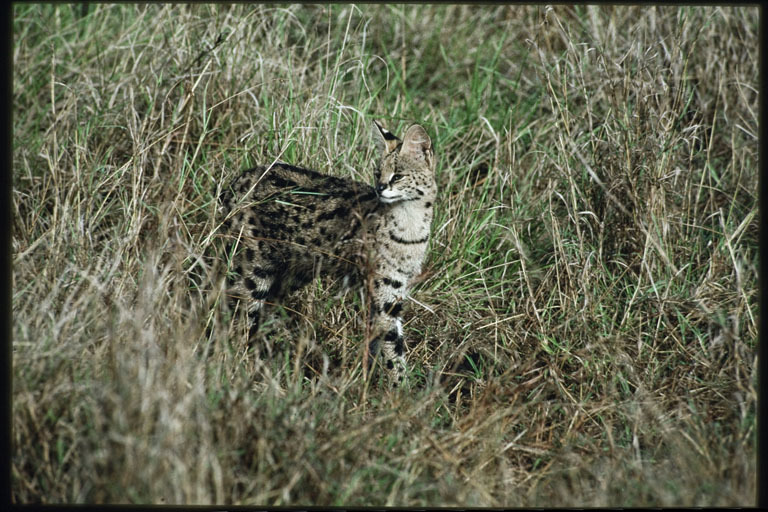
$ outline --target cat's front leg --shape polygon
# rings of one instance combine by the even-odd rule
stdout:
[[[394,383],[398,384],[403,382],[406,374],[405,349],[403,334],[401,312],[402,307],[401,298],[389,293],[379,293],[377,298],[374,302],[371,317],[373,327],[374,337],[370,345],[371,361],[380,350],[382,362]]]

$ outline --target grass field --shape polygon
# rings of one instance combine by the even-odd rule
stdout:
[[[735,506],[755,504],[758,307],[758,7],[391,6],[16,4],[13,11],[13,193],[12,498],[15,503],[474,506]],[[413,121],[425,126],[435,145],[439,193],[425,275],[405,310],[410,385],[397,391],[362,375],[363,335],[359,296],[319,280],[271,313],[262,338],[272,357],[248,349],[227,311],[223,280],[228,264],[215,216],[217,193],[241,169],[278,160],[372,183],[373,151],[368,129],[374,117],[399,135]]]

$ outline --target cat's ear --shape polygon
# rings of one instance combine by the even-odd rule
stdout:
[[[378,152],[384,155],[393,151],[400,143],[400,139],[386,129],[379,123],[375,120],[373,120],[372,127],[372,137]]]
[[[403,146],[399,152],[411,155],[416,158],[425,158],[429,160],[432,154],[432,145],[431,140],[425,129],[418,124],[414,124],[408,128],[403,139]]]

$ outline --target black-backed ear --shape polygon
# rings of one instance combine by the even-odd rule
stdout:
[[[387,130],[377,121],[373,119],[372,128],[372,137],[377,149],[380,154],[387,154],[393,151],[400,143],[400,139]]]
[[[432,145],[431,140],[425,129],[418,124],[414,124],[408,128],[403,139],[403,145],[401,149],[401,153],[409,154],[415,157],[429,157],[432,153]]]

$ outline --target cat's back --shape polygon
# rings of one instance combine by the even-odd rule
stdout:
[[[349,179],[328,175],[312,170],[278,162],[270,167],[259,166],[246,170],[233,180],[222,193],[220,200],[223,208],[227,212],[238,206],[250,208],[281,210],[281,206],[294,205],[312,210],[325,209],[345,203],[361,205],[368,210],[377,204],[377,196],[372,186]]]
[[[267,247],[259,245],[259,240],[292,242],[291,247],[284,244],[271,248],[280,252],[300,251],[300,246],[310,249],[330,250],[338,241],[360,237],[361,221],[375,213],[380,206],[375,189],[370,185],[283,163],[276,163],[270,167],[260,166],[245,171],[231,182],[220,195],[225,228],[243,234],[245,245],[262,251]]]

